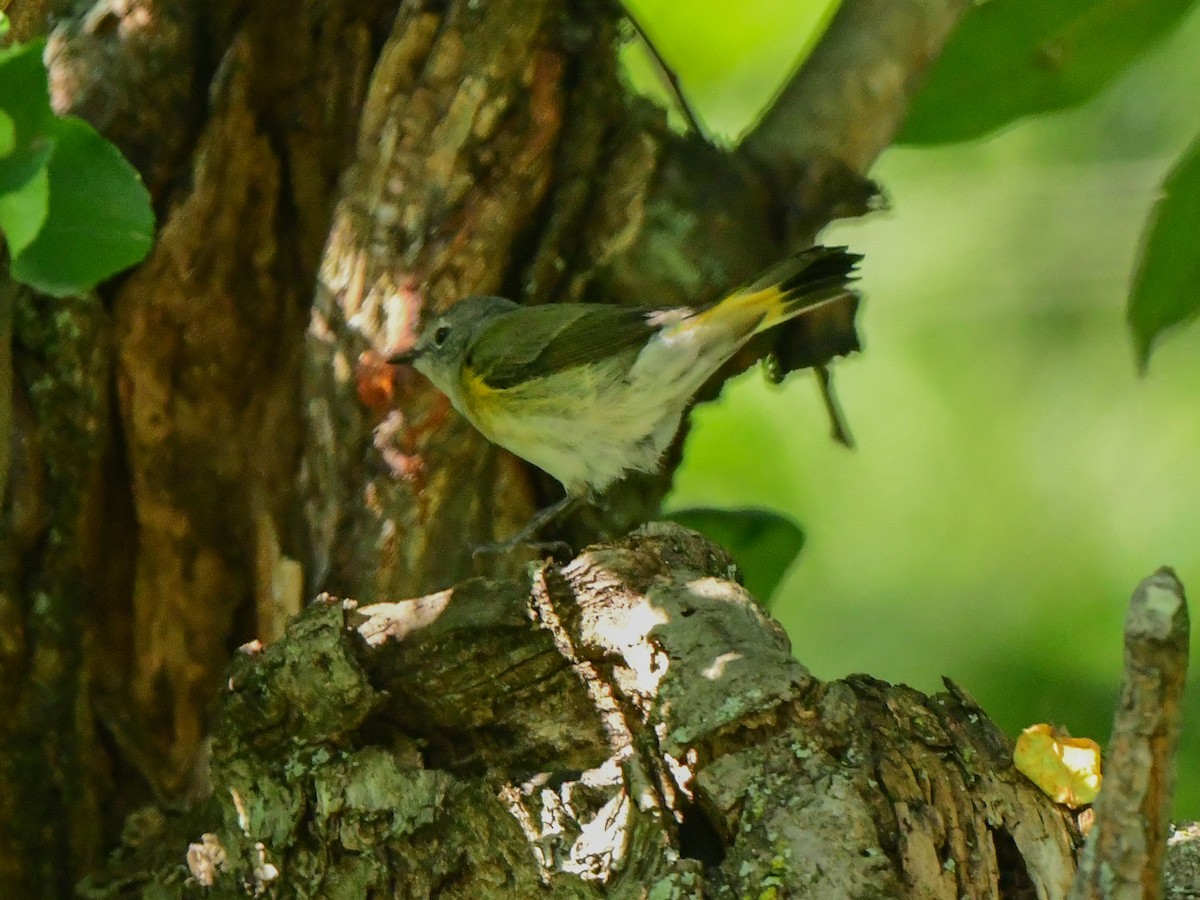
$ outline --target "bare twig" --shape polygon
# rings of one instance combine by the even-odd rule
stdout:
[[[1141,583],[1132,598],[1125,625],[1125,673],[1104,771],[1104,784],[1095,808],[1096,816],[1070,896],[1071,900],[1098,898],[1157,898],[1162,896],[1163,863],[1167,845],[1169,817],[1175,784],[1175,756],[1179,738],[1189,642],[1189,618],[1183,588],[1170,568],[1162,568]]]
[[[697,112],[683,91],[681,82],[673,68],[667,62],[636,16],[626,7],[624,11],[626,17],[651,55],[662,76],[666,81],[683,115],[694,133],[707,141],[708,137],[705,129],[701,122]]]

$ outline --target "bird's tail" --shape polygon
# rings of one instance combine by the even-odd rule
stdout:
[[[849,285],[855,280],[854,270],[862,256],[848,252],[846,247],[818,247],[807,249],[776,264],[749,283],[718,301],[694,312],[668,330],[681,334],[702,335],[718,347],[726,348],[730,354],[753,335],[776,326],[805,312],[855,295]]]
[[[752,282],[741,288],[717,305],[759,310],[763,316],[754,329],[755,333],[769,329],[808,310],[842,298],[851,293],[850,285],[856,278],[854,272],[862,255],[849,252],[846,247],[825,247],[817,246],[793,255],[768,269]]]

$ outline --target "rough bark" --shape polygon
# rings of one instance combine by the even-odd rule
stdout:
[[[282,897],[527,897],[531,896],[1062,897],[1073,875],[1074,823],[1012,768],[1010,743],[958,687],[931,698],[863,676],[821,684],[791,657],[787,637],[733,579],[737,569],[725,553],[679,526],[651,525],[614,544],[593,547],[568,564],[541,563],[512,581],[473,579],[422,599],[354,606],[327,595],[292,622],[283,641],[242,656],[232,671],[211,755],[214,788],[224,816],[193,827],[209,831],[207,865],[192,865],[213,887],[175,881],[181,849],[157,872],[134,868],[170,896],[238,896],[249,885],[271,886]],[[89,883],[89,897],[116,897],[133,873],[117,867]],[[127,847],[129,865],[146,866],[136,844]],[[306,676],[315,666],[324,674],[319,684]],[[137,837],[158,846],[162,833]]]
[[[9,713],[0,730],[0,896],[62,897],[113,841],[128,810],[154,796],[178,805],[206,789],[194,776],[214,696],[231,649],[256,631],[255,601],[286,585],[287,558],[270,565],[270,548],[294,546],[288,514],[303,427],[298,392],[300,354],[314,274],[340,173],[348,161],[366,75],[385,32],[383,5],[193,4],[166,2],[103,3],[44,25],[52,29],[47,55],[54,101],[60,110],[83,114],[120,142],[151,186],[163,227],[147,264],[100,296],[63,303],[22,295],[15,304],[11,447],[13,455],[5,509],[4,671]]]
[[[111,398],[106,388],[114,365],[109,316],[95,297],[59,302],[15,290],[12,327],[13,346],[9,479],[3,526],[3,572],[0,590],[0,626],[3,630],[0,681],[5,714],[0,726],[0,887],[4,893],[33,896],[67,896],[76,875],[64,859],[96,859],[104,838],[96,828],[111,772],[106,769],[92,709],[94,698],[88,662],[105,657],[109,648],[93,644],[108,605],[127,588],[129,569],[114,532],[128,512],[119,478],[113,478]]]

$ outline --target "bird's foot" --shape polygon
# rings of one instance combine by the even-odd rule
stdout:
[[[490,543],[477,545],[472,548],[472,556],[477,557],[487,555],[505,554],[517,549],[531,549],[539,553],[552,556],[568,556],[573,553],[573,549],[567,542],[558,540],[544,541],[510,539],[502,542]]]
[[[473,556],[501,554],[520,548],[529,548],[556,556],[556,551],[570,555],[574,550],[564,541],[539,541],[535,539],[543,528],[575,507],[581,499],[580,495],[568,493],[563,499],[538,511],[518,533],[501,542],[478,545],[472,549]]]

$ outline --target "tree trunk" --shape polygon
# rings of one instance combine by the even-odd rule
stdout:
[[[872,192],[864,172],[892,137],[921,75],[968,4],[965,0],[846,0],[820,45],[738,152],[668,131],[661,111],[626,95],[617,75],[618,9],[566,0],[319,3],[104,0],[76,15],[56,3],[15,0],[8,11],[20,38],[50,22],[49,64],[56,107],[86,117],[124,149],[150,187],[162,225],[150,259],[94,296],[56,302],[10,286],[12,359],[0,358],[5,490],[0,578],[0,690],[10,713],[0,725],[0,897],[67,897],[80,876],[97,896],[189,894],[211,876],[218,896],[270,885],[280,896],[575,895],[720,895],[834,885],[816,896],[947,895],[1010,882],[1051,897],[1070,875],[1072,826],[1002,765],[1001,739],[960,690],[931,700],[863,678],[821,686],[790,658],[783,635],[729,579],[729,561],[689,533],[652,528],[564,567],[542,564],[526,574],[527,555],[473,558],[470,547],[508,535],[554,490],[547,479],[483,440],[423,380],[383,364],[386,351],[407,346],[422,315],[467,294],[498,293],[530,301],[701,303],[805,241],[833,216],[862,211]],[[563,532],[576,546],[650,518],[669,483],[665,474],[630,479]],[[320,590],[359,601],[359,612],[331,599],[291,619]],[[96,868],[126,823],[120,854],[102,874]],[[256,638],[269,646],[241,656],[226,676],[233,649]],[[222,714],[208,759],[214,700]],[[179,875],[187,840],[192,882]]]

